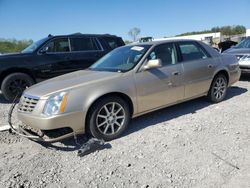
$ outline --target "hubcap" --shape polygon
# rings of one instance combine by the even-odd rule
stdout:
[[[9,87],[9,91],[14,95],[18,95],[16,94],[21,93],[26,89],[27,85],[28,87],[29,85],[26,80],[19,79],[15,79],[17,80],[12,80],[14,81],[10,82]]]
[[[125,120],[125,111],[123,107],[118,103],[114,102],[113,102],[105,104],[105,105],[100,109],[96,118],[96,124],[98,129],[102,134],[107,135],[111,135],[117,133],[121,128],[124,124]]]
[[[224,96],[226,89],[227,84],[226,83],[225,79],[221,77],[218,77],[216,81],[213,89],[213,93],[216,99],[220,99]]]

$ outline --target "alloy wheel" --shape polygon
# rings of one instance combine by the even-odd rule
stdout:
[[[116,133],[121,129],[124,124],[125,120],[125,110],[119,103],[115,102],[111,102],[102,106],[98,113],[96,117],[96,124],[98,129],[102,134],[107,135],[112,135]]]
[[[218,77],[215,82],[213,89],[213,93],[215,97],[215,98],[219,100],[219,99],[223,98],[224,94],[225,94],[227,85],[226,80],[222,77]]]

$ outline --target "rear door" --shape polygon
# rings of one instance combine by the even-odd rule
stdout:
[[[71,54],[70,59],[69,57],[72,67],[73,67],[78,70],[80,70],[88,68],[90,66],[103,56],[105,53],[102,48],[98,43],[97,39],[96,38],[88,37],[70,37]]]
[[[185,97],[186,99],[206,93],[209,89],[215,68],[215,66],[213,62],[213,58],[211,56],[199,43],[192,41],[185,41],[183,42],[178,42],[178,48],[182,59],[183,69],[184,67],[183,79],[185,86]]]
[[[138,111],[141,112],[152,110],[152,109],[162,107],[166,105],[171,104],[183,99],[184,95],[184,87],[182,83],[182,77],[183,69],[181,63],[178,62],[177,57],[176,49],[174,43],[165,43],[167,44],[162,44],[155,47],[150,53],[146,60],[147,61],[153,59],[160,59],[162,62],[162,67],[148,70],[135,73],[135,78],[137,90],[138,107]]]

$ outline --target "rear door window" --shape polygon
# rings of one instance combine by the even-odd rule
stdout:
[[[185,61],[191,61],[195,60],[204,59],[208,58],[208,56],[204,49],[201,48],[197,43],[193,42],[183,42],[179,43],[179,45],[180,51],[184,62]]]
[[[70,38],[71,48],[72,51],[94,51],[98,50],[98,49],[95,42],[94,42],[92,38],[89,38],[85,37],[83,38]]]

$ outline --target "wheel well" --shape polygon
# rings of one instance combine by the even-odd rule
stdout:
[[[227,71],[226,70],[222,70],[220,71],[217,73],[216,73],[215,77],[220,74],[222,74],[226,77],[228,84],[229,82],[229,75]]]
[[[13,73],[24,73],[30,76],[34,81],[35,83],[36,81],[36,80],[31,71],[27,69],[19,68],[11,68],[13,69],[9,69],[2,72],[0,78],[0,86],[1,86],[3,81],[5,77]]]
[[[94,101],[90,106],[87,112],[86,119],[90,117],[89,115],[91,107],[96,103],[105,97],[110,96],[116,96],[121,98],[128,103],[130,112],[130,116],[132,116],[134,112],[134,109],[132,101],[130,98],[130,97],[123,93],[117,92],[111,92],[113,93],[108,93],[101,96]]]

